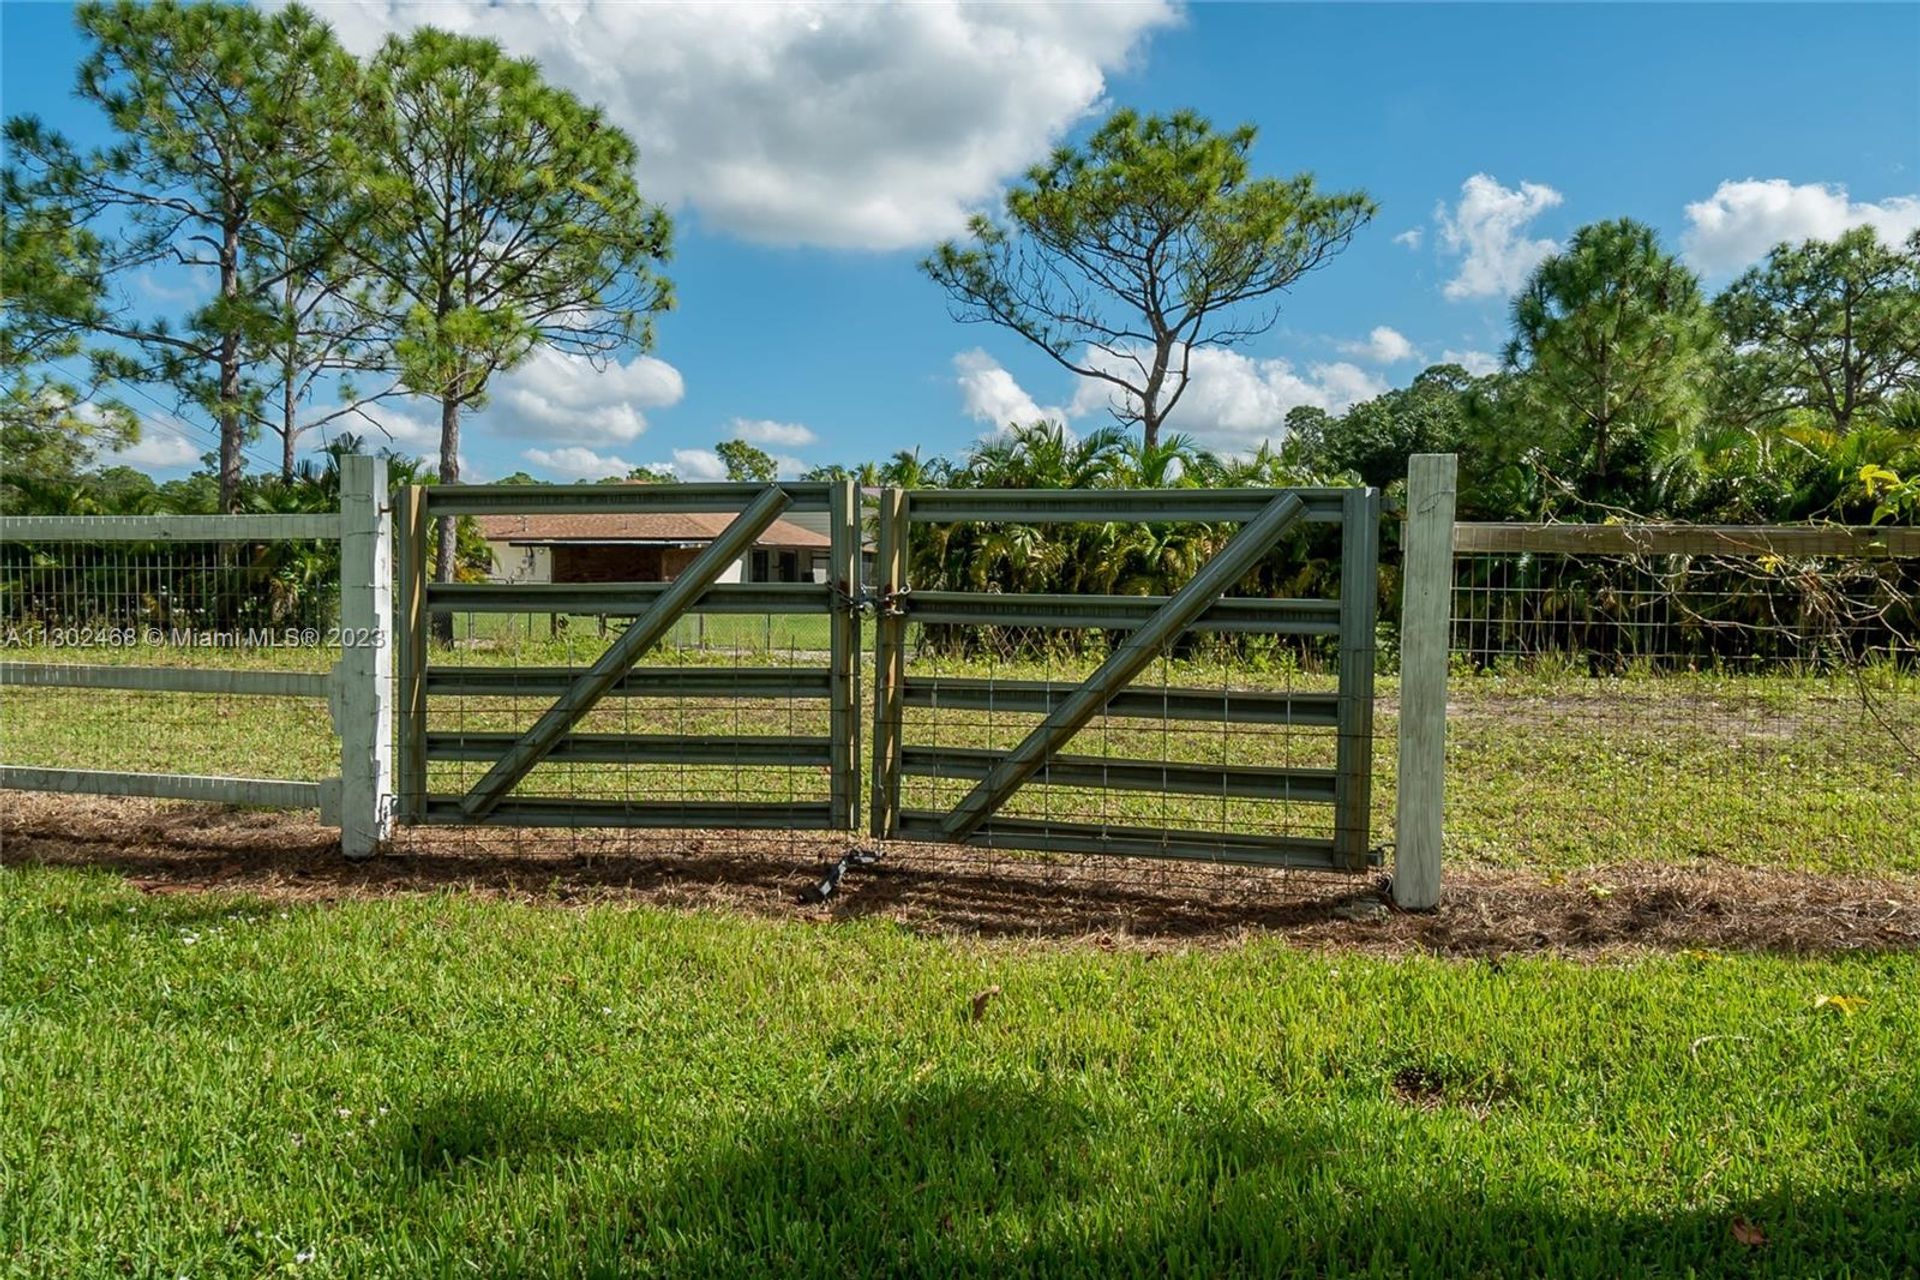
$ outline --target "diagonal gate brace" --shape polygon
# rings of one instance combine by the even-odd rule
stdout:
[[[1250,572],[1278,538],[1305,515],[1306,505],[1297,494],[1288,492],[1275,499],[1141,626],[1128,635],[1101,666],[989,771],[943,820],[944,834],[953,841],[964,841],[1011,798],[1032,776],[1120,690],[1153,660],[1162,647],[1192,625],[1215,601]]]
[[[666,631],[680,615],[699,602],[730,564],[746,553],[792,502],[785,490],[775,485],[765,490],[715,538],[596,661],[572,683],[460,802],[462,811],[470,820],[484,818],[501,801]]]

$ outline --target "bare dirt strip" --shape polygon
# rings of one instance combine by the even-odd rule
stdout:
[[[1345,877],[1098,857],[1050,857],[927,846],[889,846],[876,864],[851,870],[829,902],[809,893],[846,846],[829,838],[772,833],[539,833],[472,829],[408,831],[390,855],[353,863],[339,856],[336,834],[302,813],[274,813],[175,803],[11,793],[0,797],[0,864],[99,868],[151,894],[222,893],[308,903],[453,891],[558,905],[626,904],[824,923],[879,917],[930,935],[1036,940],[1109,948],[1232,946],[1256,937],[1277,937],[1297,946],[1378,954],[1420,953],[1487,958],[1542,953],[1598,958],[1646,950],[1765,951],[1801,954],[1920,950],[1920,877],[1856,877],[1777,872],[1708,861],[1680,866],[1624,862],[1556,876],[1467,864],[1449,865],[1444,903],[1432,913],[1387,910],[1383,875]]]

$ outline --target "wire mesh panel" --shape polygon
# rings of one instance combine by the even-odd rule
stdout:
[[[1613,554],[1566,551],[1564,537],[1543,550],[1476,551],[1456,557],[1452,647],[1455,676],[1449,694],[1446,829],[1451,852],[1502,862],[1565,866],[1607,861],[1712,859],[1838,870],[1859,866],[1920,866],[1920,558],[1864,548],[1856,554],[1799,554],[1774,550],[1769,530],[1751,530],[1702,552]]]
[[[1108,854],[1321,869],[1367,866],[1377,495],[1365,490],[1214,492],[909,492],[882,510],[876,579],[883,614],[878,643],[874,832],[884,838],[1073,854]],[[1085,594],[1032,592],[1024,584],[1043,566],[1057,583],[1077,564],[1090,576]],[[1165,596],[1145,594],[1151,575],[1128,569],[1181,558],[1180,587]]]
[[[852,827],[852,671],[857,641],[857,528],[850,485],[568,486],[417,493],[402,529],[401,812],[414,823],[466,831],[479,842],[481,826],[549,833],[522,838],[583,850],[785,845],[827,839]],[[567,522],[514,526],[521,537],[570,532],[612,547],[623,528],[672,529],[674,513],[692,513],[724,529],[668,578],[429,583],[422,549],[426,524],[440,514],[512,513],[530,507]],[[832,571],[811,581],[755,582],[749,549],[783,521],[816,518]],[[604,550],[595,560],[608,573],[627,562]],[[665,524],[622,525],[636,513],[662,517]],[[657,561],[636,538],[633,565]]]
[[[339,771],[340,748],[326,706],[326,676],[341,656],[339,543],[332,539],[91,540],[30,534],[0,542],[0,751],[14,784],[33,777],[23,770],[84,770],[123,774],[195,775],[317,783]]]

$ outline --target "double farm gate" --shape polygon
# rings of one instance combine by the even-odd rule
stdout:
[[[851,832],[865,825],[875,839],[1353,870],[1367,867],[1379,496],[1373,489],[1083,491],[881,490],[871,517],[850,481],[771,484],[417,487],[396,493],[397,815],[410,823]],[[469,516],[697,514],[732,516],[670,582],[430,582],[428,538],[435,524]],[[1189,530],[1204,553],[1185,585],[1167,596],[945,590],[923,549],[942,527],[1030,531],[1044,527]],[[606,643],[585,666],[490,665],[481,646],[437,647],[433,619],[452,614],[613,620]],[[818,645],[747,665],[688,665],[660,642],[689,615],[812,616]],[[753,548],[778,521],[802,519],[827,531],[824,581],[740,582]],[[1338,589],[1318,599],[1246,591],[1278,557],[1301,556],[1310,541]],[[725,726],[669,710],[716,702],[757,707],[750,724]],[[873,617],[871,751],[863,751],[863,617]],[[720,795],[691,796],[673,781],[705,767],[726,778]],[[576,779],[593,768],[629,769],[621,786],[581,790]],[[1253,647],[1282,678],[1241,679]],[[794,778],[817,780],[812,794],[794,794]],[[978,636],[994,636],[983,674]],[[757,792],[751,778],[786,778]]]

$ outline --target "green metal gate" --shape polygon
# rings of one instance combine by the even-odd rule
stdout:
[[[1370,489],[1081,491],[879,490],[871,575],[862,572],[865,519],[851,482],[768,484],[414,487],[400,494],[396,622],[399,817],[415,824],[856,831],[861,777],[860,613],[873,609],[876,633],[870,831],[876,839],[1350,870],[1367,867],[1379,493]],[[1005,527],[1070,524],[1236,527],[1184,586],[1166,597],[936,590],[913,581],[909,557],[916,526],[971,524]],[[733,518],[668,582],[429,582],[428,529],[444,516],[726,512]],[[436,612],[583,615],[629,620],[584,667],[488,665],[473,653],[435,648],[430,621]],[[614,799],[542,789],[541,765],[770,766],[825,779],[818,799],[678,799],[640,789]],[[825,616],[828,643],[809,664],[701,666],[641,661],[683,616],[734,613]],[[1101,636],[1070,679],[962,670],[911,671],[915,631],[986,626]],[[607,732],[590,717],[607,700],[668,698],[827,704],[824,734]],[[1206,635],[1283,637],[1327,658],[1314,686],[1265,688],[1225,667],[1215,687],[1137,681],[1181,645]],[[825,517],[830,543],[826,582],[775,583],[724,581],[774,520],[806,512]],[[1092,726],[1119,722],[1162,735],[1217,731],[1228,748],[1247,732],[1280,734],[1290,754],[1280,762],[1080,750]],[[1320,599],[1245,593],[1247,576],[1286,541],[1318,528],[1338,530],[1337,590]],[[983,713],[1017,741],[916,740],[916,715]],[[1125,797],[1123,817],[1021,813],[1021,797],[1052,793]],[[439,700],[512,701],[518,721],[474,727],[430,714]],[[1140,811],[1154,801],[1218,804],[1210,830]],[[1257,805],[1323,817],[1274,829],[1238,815]],[[903,803],[903,793],[925,784],[936,802]]]
[[[1369,866],[1369,812],[1379,494],[1373,489],[1033,491],[889,490],[881,494],[873,594],[878,606],[871,831],[876,838],[1050,851],[1104,853],[1344,870]],[[1185,586],[1166,597],[1023,594],[925,589],[912,581],[910,551],[914,526],[966,522],[1025,526],[1064,523],[1187,523],[1240,526]],[[1096,668],[1072,681],[908,673],[909,636],[915,625],[1095,631],[1114,637]],[[1218,687],[1135,687],[1135,678],[1196,632],[1315,638],[1333,651],[1333,687],[1312,690],[1233,688],[1227,671]],[[1325,734],[1324,763],[1312,765],[1241,764],[1219,757],[1142,759],[1073,751],[1075,740],[1095,720],[1218,726],[1227,742],[1238,726],[1275,726],[1282,733]],[[1230,594],[1282,541],[1308,524],[1339,527],[1338,596],[1322,599],[1252,598]],[[1084,814],[1008,814],[1024,787],[1073,795],[1125,793],[1137,814],[1142,793],[1219,805],[1214,826],[1110,820],[1104,799],[1090,822]],[[1008,746],[910,741],[909,713],[941,708],[999,717],[1020,736]],[[1253,829],[1234,814],[1243,800],[1325,808],[1331,821],[1310,831]],[[939,803],[902,805],[904,779],[919,781]]]
[[[399,494],[397,600],[398,806],[402,820],[416,823],[604,828],[625,827],[852,831],[858,819],[859,517],[851,483],[415,486]],[[594,515],[730,514],[733,520],[667,582],[431,582],[428,569],[428,533],[436,520],[485,515]],[[541,792],[535,770],[545,762],[573,765],[722,765],[817,770],[825,773],[824,795],[814,800],[603,798]],[[436,613],[581,615],[626,620],[624,627],[586,667],[488,666],[434,645],[430,621]],[[817,664],[740,666],[638,665],[680,618],[695,614],[824,615],[828,620],[825,659]],[[591,732],[582,725],[604,699],[825,700],[828,731],[823,735]],[[764,531],[785,515],[825,514],[830,544],[825,582],[765,583],[728,581]],[[430,711],[438,699],[475,699],[485,706],[541,705],[531,724],[505,728],[439,727]],[[479,777],[447,786],[450,765],[486,765]]]

